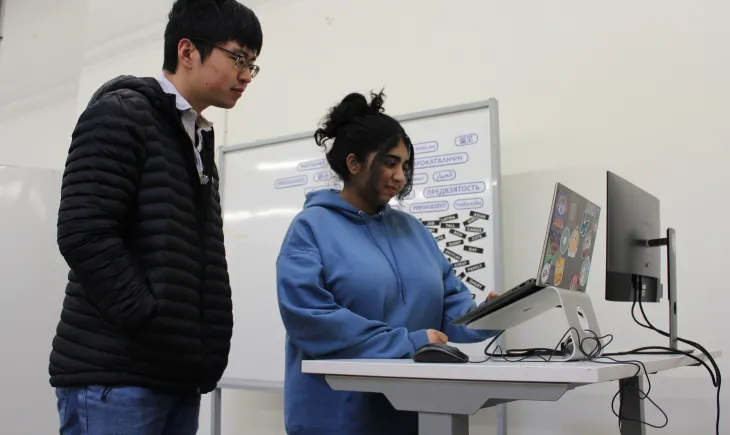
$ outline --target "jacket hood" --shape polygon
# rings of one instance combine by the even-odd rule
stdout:
[[[139,93],[149,100],[154,105],[161,104],[164,100],[166,95],[155,78],[151,77],[137,77],[129,75],[122,75],[108,81],[99,87],[89,100],[88,105],[91,105],[101,99],[104,95],[121,90],[128,90]]]
[[[323,189],[308,193],[304,204],[304,208],[317,207],[323,207],[337,212],[353,220],[361,220],[369,216],[358,209],[341,197],[339,191],[332,189]],[[376,216],[385,216],[392,212],[391,205],[387,204],[381,208]]]

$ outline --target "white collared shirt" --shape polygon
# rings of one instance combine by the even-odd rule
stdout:
[[[196,164],[199,174],[202,175],[203,167],[202,160],[199,155],[204,145],[202,134],[203,131],[207,132],[212,129],[213,124],[204,117],[196,112],[189,103],[178,91],[172,82],[162,73],[157,79],[164,92],[175,96],[177,109],[180,111],[182,124],[191,140],[194,148],[196,160]],[[197,148],[195,145],[196,139],[197,134]]]

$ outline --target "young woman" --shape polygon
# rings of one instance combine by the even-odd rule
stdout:
[[[325,148],[327,140],[334,140],[326,158],[331,168],[345,182],[342,191],[320,190],[307,195],[303,210],[293,221],[285,237],[277,262],[277,288],[280,312],[287,332],[285,385],[285,425],[289,435],[372,434],[417,434],[417,414],[395,411],[385,397],[376,394],[333,391],[322,376],[303,374],[300,367],[303,359],[367,358],[372,359],[410,358],[417,349],[429,343],[478,342],[495,335],[497,331],[477,331],[451,325],[450,321],[476,307],[469,291],[457,277],[429,231],[412,215],[388,207],[393,197],[403,198],[411,191],[414,154],[410,139],[397,121],[382,112],[383,94],[373,94],[370,104],[362,94],[352,93],[331,110],[323,125],[314,135],[317,144]]]

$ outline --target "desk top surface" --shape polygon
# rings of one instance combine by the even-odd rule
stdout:
[[[302,369],[303,373],[364,377],[426,379],[445,380],[480,381],[570,383],[596,383],[628,378],[637,374],[640,366],[629,361],[641,361],[649,374],[688,366],[697,363],[694,359],[684,356],[650,355],[614,357],[621,363],[616,363],[606,358],[599,358],[595,361],[555,362],[548,362],[537,360],[527,360],[519,362],[510,362],[495,358],[489,361],[463,364],[418,363],[408,360],[308,360],[303,362]],[[722,353],[718,351],[709,351],[716,360]],[[706,360],[700,352],[695,352],[696,357]]]

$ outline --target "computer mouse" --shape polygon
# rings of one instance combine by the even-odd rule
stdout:
[[[414,362],[425,363],[466,363],[469,361],[469,357],[457,348],[443,343],[431,343],[423,346],[414,353],[413,360]]]

